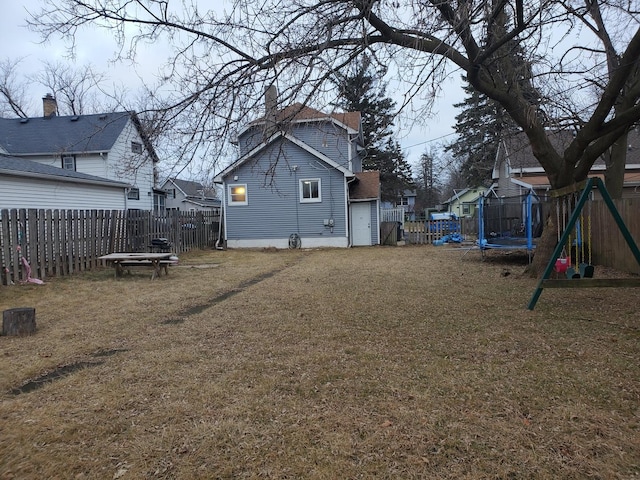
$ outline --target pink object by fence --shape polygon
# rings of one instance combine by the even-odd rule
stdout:
[[[26,275],[27,277],[26,282],[31,283],[38,284],[42,284],[45,283],[41,280],[36,278],[32,278],[31,275],[31,268],[28,262],[24,256],[20,258],[25,269]]]

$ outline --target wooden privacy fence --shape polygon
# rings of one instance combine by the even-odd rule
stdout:
[[[595,200],[590,207],[588,203],[584,209],[584,215],[591,217],[590,240],[588,229],[588,218],[584,218],[585,226],[585,240],[591,244],[591,251],[594,263],[630,273],[640,274],[640,268],[603,200]],[[613,202],[636,244],[640,247],[640,197],[615,200]]]
[[[60,276],[97,267],[101,263],[97,257],[115,252],[137,252],[148,251],[153,238],[167,238],[174,253],[181,253],[197,248],[212,247],[217,242],[220,216],[213,212],[188,212],[170,211],[157,214],[148,211],[86,210],[13,210],[0,210],[0,286],[28,280],[28,272],[22,261],[22,256],[29,261],[32,278],[42,279],[56,275]]]
[[[456,220],[431,220],[433,221],[415,222],[405,222],[404,229],[405,237],[408,243],[413,244],[433,244],[434,241],[442,239],[446,235],[456,233],[462,234],[460,221]]]

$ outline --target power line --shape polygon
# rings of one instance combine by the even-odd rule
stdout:
[[[454,135],[456,135],[456,133],[449,133],[433,139],[428,140],[414,144],[407,146],[403,147],[406,149],[422,145],[429,143],[446,138],[447,137]]]

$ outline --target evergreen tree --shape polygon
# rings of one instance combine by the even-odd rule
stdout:
[[[435,207],[440,201],[441,194],[435,170],[436,168],[436,160],[431,152],[425,151],[421,156],[419,161],[416,182],[417,187],[416,210],[422,210]]]
[[[456,124],[454,128],[458,136],[457,140],[445,148],[461,161],[461,173],[466,182],[463,186],[473,187],[483,185],[488,186],[491,182],[491,175],[499,145],[501,140],[515,134],[519,129],[515,123],[500,104],[466,84],[464,89],[468,97],[461,103],[455,104],[454,107],[463,109],[456,117]],[[496,64],[501,72],[512,72],[508,83],[512,89],[519,91],[530,104],[536,106],[540,104],[540,95],[531,85],[532,71],[531,64],[525,57],[522,45],[512,40],[498,49]],[[506,30],[507,17],[504,12],[497,16],[491,27],[489,38],[502,38]]]
[[[461,113],[456,116],[456,123],[453,127],[457,134],[457,140],[444,148],[456,158],[461,160],[460,172],[466,184],[457,187],[488,186],[491,182],[491,175],[494,164],[499,143],[505,129],[504,121],[507,117],[504,113],[501,106],[484,95],[479,93],[468,85],[463,88],[468,95],[463,102],[454,104],[454,107],[462,109]]]
[[[411,167],[406,160],[398,142],[393,137],[393,126],[395,102],[391,99],[385,96],[386,84],[381,80],[386,72],[382,69],[374,72],[371,60],[368,56],[363,56],[354,63],[351,73],[334,82],[339,89],[340,94],[336,106],[347,111],[359,111],[362,117],[363,137],[366,151],[363,160],[363,170],[376,170],[380,172],[382,201],[394,202],[405,189],[413,188],[411,172]]]

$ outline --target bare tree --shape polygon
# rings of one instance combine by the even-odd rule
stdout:
[[[7,115],[14,115],[21,118],[28,118],[29,102],[27,94],[28,86],[19,73],[21,59],[12,60],[10,59],[0,60],[0,116]]]
[[[97,94],[100,85],[105,79],[105,75],[98,73],[89,65],[77,68],[61,62],[45,62],[42,71],[35,75],[34,79],[46,88],[48,92],[56,98],[60,114],[77,115],[96,112],[100,110]]]
[[[364,52],[396,74],[403,86],[406,109],[413,108],[415,98],[426,101],[427,108],[452,66],[462,71],[473,88],[499,103],[528,137],[534,154],[545,170],[553,188],[564,187],[585,179],[594,162],[640,120],[640,85],[630,81],[637,70],[640,57],[640,33],[637,2],[627,0],[543,0],[536,2],[493,0],[350,0],[234,1],[223,11],[208,10],[195,1],[175,6],[164,0],[59,0],[33,15],[29,23],[47,38],[56,34],[73,40],[82,27],[101,27],[113,31],[120,43],[119,58],[134,59],[139,42],[169,41],[173,50],[167,64],[165,79],[174,86],[172,94],[166,95],[167,121],[179,121],[190,145],[206,145],[217,155],[237,124],[255,114],[266,86],[279,84],[281,103],[294,99],[328,105],[327,79]],[[574,139],[563,152],[556,150],[546,133],[552,119],[557,118],[558,105],[533,104],[527,96],[526,83],[535,83],[538,91],[545,91],[548,100],[558,93],[580,107],[569,111],[575,131]],[[595,19],[594,3],[601,20],[600,30],[608,31],[618,59],[616,68],[607,70],[607,53],[599,36],[585,29],[583,19]],[[516,42],[534,67],[530,80],[521,78],[519,65],[514,65],[503,49]],[[585,99],[588,88],[599,92],[592,103]]]

